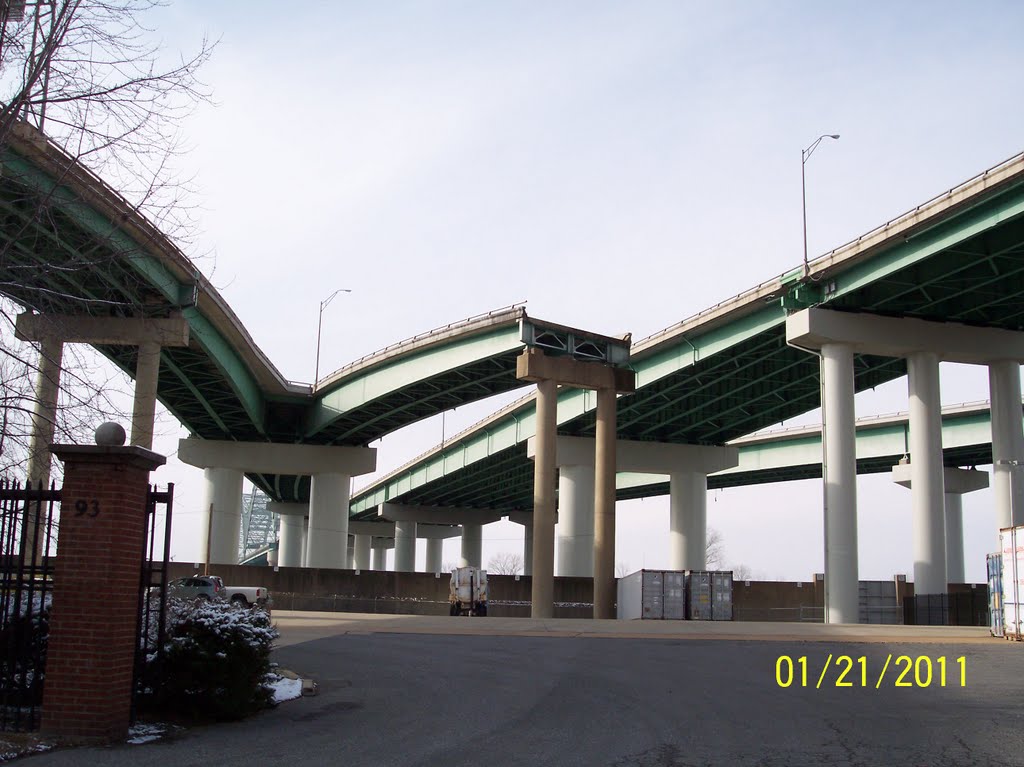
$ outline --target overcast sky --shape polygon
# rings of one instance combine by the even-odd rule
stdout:
[[[174,1],[155,26],[170,48],[190,49],[204,33],[222,41],[204,74],[218,104],[200,109],[183,127],[192,150],[182,160],[182,171],[193,176],[201,209],[198,253],[212,254],[200,262],[260,346],[288,379],[313,380],[319,300],[347,287],[324,313],[321,373],[430,328],[523,300],[532,316],[610,334],[631,332],[637,340],[798,265],[801,261],[800,150],[824,132],[843,136],[822,144],[807,166],[809,243],[812,259],[1021,151],[1024,5],[1011,3],[891,2],[515,2],[212,3]],[[711,493],[708,523],[724,532],[727,563],[743,563],[762,577],[806,580],[823,568],[820,481]],[[909,493],[882,476],[860,479],[860,575],[875,579],[912,571]],[[668,566],[666,497],[619,504],[617,559],[633,568]],[[172,462],[156,480],[177,482],[175,555],[180,561],[199,556],[194,527],[201,501],[201,472]],[[984,581],[984,554],[996,545],[992,495],[987,490],[965,497],[968,578]],[[389,471],[440,440],[441,419],[430,419],[380,443],[377,465]],[[985,371],[943,365],[942,398],[947,403],[988,398]],[[858,416],[907,409],[905,380],[857,398]],[[484,556],[521,546],[521,528],[507,523],[485,527]],[[490,412],[491,402],[447,415],[448,435]],[[157,449],[172,453],[183,430],[167,421]],[[445,560],[457,558],[456,540],[446,544]]]

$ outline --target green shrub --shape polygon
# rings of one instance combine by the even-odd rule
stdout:
[[[248,609],[221,602],[190,602],[174,600],[168,604],[166,644],[161,666],[158,670],[158,705],[167,713],[191,720],[228,720],[241,718],[270,705],[273,691],[266,684],[273,640],[279,635],[271,623],[269,614],[261,609]]]

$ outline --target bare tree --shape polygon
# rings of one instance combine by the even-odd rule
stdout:
[[[616,577],[619,578],[625,577],[625,576],[630,574],[631,570],[628,562],[620,561],[616,563]]]
[[[489,574],[504,575],[513,575],[520,574],[523,568],[523,558],[521,554],[502,552],[491,557],[488,562],[487,570]]]
[[[736,581],[743,581],[752,580],[754,577],[754,573],[751,567],[744,564],[734,564],[731,568],[733,575],[733,579]]]
[[[0,153],[7,154],[12,146],[39,146],[38,155],[48,158],[49,184],[30,183],[31,171],[21,175],[4,160],[3,176],[12,210],[3,223],[4,235],[0,242],[0,342],[0,472],[24,464],[41,352],[13,337],[14,317],[22,311],[86,313],[141,317],[152,311],[145,282],[129,268],[119,270],[120,291],[97,292],[86,276],[115,257],[102,245],[116,234],[117,222],[107,231],[95,230],[89,243],[73,243],[55,203],[62,184],[73,179],[78,188],[100,188],[99,176],[122,197],[123,207],[181,243],[190,236],[188,185],[176,177],[173,160],[180,149],[180,122],[197,104],[209,99],[209,92],[196,77],[213,48],[204,39],[193,54],[168,58],[146,22],[162,0],[54,0],[29,3],[0,0]],[[102,420],[124,415],[125,378],[91,352],[68,347],[54,425],[58,440],[77,441]],[[62,247],[61,262],[38,255]],[[60,273],[59,284],[41,278]]]
[[[724,539],[722,533],[715,528],[708,528],[706,538],[706,566],[708,570],[719,570],[723,566],[724,560]]]

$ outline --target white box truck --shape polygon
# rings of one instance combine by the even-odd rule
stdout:
[[[450,616],[457,616],[466,615],[473,616],[486,616],[488,599],[487,571],[473,567],[459,567],[452,571],[450,586]]]

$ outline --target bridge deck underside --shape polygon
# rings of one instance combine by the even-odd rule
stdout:
[[[0,156],[0,292],[24,308],[47,314],[164,318],[181,311],[193,329],[188,347],[162,349],[157,399],[194,435],[205,439],[365,445],[394,430],[444,410],[522,386],[515,376],[515,350],[486,356],[401,387],[353,408],[313,435],[304,433],[314,401],[313,396],[268,395],[250,391],[248,403],[227,368],[240,362],[224,360],[224,341],[192,302],[191,285],[170,280],[154,253],[127,233],[119,221],[110,220],[81,197],[81,174],[69,173],[58,181],[17,151],[8,147]],[[308,500],[309,478],[250,474],[253,482],[277,501]],[[131,378],[136,368],[137,348],[117,345],[96,348]],[[89,178],[84,188],[94,191],[99,182]]]
[[[819,365],[816,356],[786,346],[782,307],[774,327],[733,344],[730,348],[659,379],[618,401],[619,438],[700,444],[721,444],[805,413],[819,406]],[[841,291],[824,305],[834,309],[1019,330],[1024,329],[1024,215],[1013,215],[991,227],[848,292]],[[389,498],[398,503],[529,510],[532,506],[533,467],[521,443]],[[855,389],[860,392],[905,375],[906,367],[903,359],[855,355]],[[990,444],[945,451],[946,465],[980,465],[991,461]],[[593,409],[559,426],[560,435],[593,436],[596,425]],[[759,476],[756,482],[820,477],[820,464]],[[620,499],[667,493],[667,482],[620,491]],[[862,461],[858,470],[869,473],[888,470],[899,456]],[[737,473],[711,479],[711,487],[724,487],[754,481]],[[1018,186],[1004,192],[1016,202],[1023,196]],[[994,210],[1004,202],[997,197],[984,204]],[[945,229],[955,230],[956,220],[944,224]],[[841,287],[844,278],[841,272],[836,278]]]
[[[365,445],[378,439],[382,436],[419,420],[474,401],[522,387],[524,383],[515,377],[516,358],[520,352],[516,350],[480,359],[466,365],[421,379],[409,385],[394,390],[384,397],[369,401],[337,418],[328,426],[305,440],[317,444],[346,444]]]

